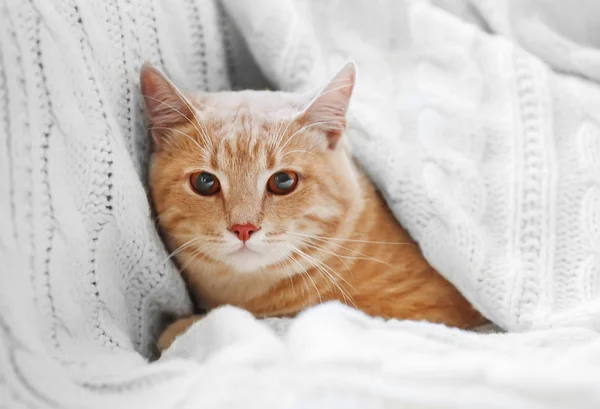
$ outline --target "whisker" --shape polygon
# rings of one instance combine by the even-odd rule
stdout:
[[[160,103],[165,105],[181,115],[184,118],[188,121],[205,140],[205,143],[212,146],[212,144],[205,134],[201,131],[193,121],[176,108],[162,100],[153,97],[148,95],[142,95],[146,98],[148,98],[156,101]],[[196,119],[194,111],[191,109],[192,113]],[[186,103],[186,104],[189,109],[189,104]]]
[[[188,247],[194,244],[198,241],[202,239],[201,237],[195,237],[178,247],[167,256],[159,265],[160,266],[164,265],[168,261],[173,257]]]
[[[315,99],[317,99],[332,92],[334,92],[341,89],[348,88],[353,86],[352,81],[348,80],[343,80],[339,80],[333,81],[329,84],[331,84],[335,82],[345,82],[345,84],[328,90],[324,92],[319,94]]]
[[[344,260],[343,258],[349,258],[345,256],[342,256],[316,243],[310,243],[306,240],[303,244],[311,248],[321,251],[325,252],[338,258],[346,268],[348,272],[352,277],[354,279],[353,273],[352,272],[348,265]],[[356,258],[354,257],[350,257],[354,259]],[[343,279],[341,276],[339,277]]]
[[[207,246],[205,242],[204,244],[206,245],[201,245],[188,256],[189,260],[182,266],[181,265],[181,270],[184,271],[192,262],[197,261],[198,256],[202,253],[203,253],[201,258],[200,256],[200,260],[204,258],[209,257],[207,253],[211,250],[215,248],[215,246]]]
[[[295,136],[299,133],[308,129],[315,126],[326,124],[339,124],[339,121],[321,121],[317,122],[314,122],[304,126],[292,134],[286,141],[279,149],[280,152],[290,143],[294,136]]]
[[[335,91],[352,86],[351,80],[345,80],[339,79],[331,82],[331,83],[338,82],[345,82],[346,84],[339,87],[335,87],[320,94],[316,97],[310,100],[304,107],[300,112],[304,112],[314,101],[316,99],[331,92]],[[302,131],[307,129],[313,126],[321,125],[331,123],[336,124],[340,124],[340,120],[336,121],[323,121],[310,124],[304,126],[289,137],[283,145],[278,150],[279,152],[288,145],[292,138]],[[290,126],[297,118],[297,115],[294,115],[288,122],[286,128],[281,132],[277,132],[278,136],[274,139],[279,143],[280,143]]]
[[[306,237],[310,238],[314,238],[330,240],[335,241],[346,241],[359,243],[372,244],[395,245],[409,245],[415,247],[416,245],[410,242],[395,242],[377,241],[359,240],[342,238],[334,237],[330,237],[314,235],[309,235],[300,233],[288,232],[289,234]]]
[[[339,278],[345,283],[353,290],[356,291],[356,288],[355,288],[345,279],[338,273],[329,266],[323,262],[305,253],[304,254],[316,263],[327,269],[333,274]],[[344,265],[347,267],[349,272],[352,276],[352,274],[346,263],[344,261],[340,259]],[[337,256],[335,253],[330,252],[330,254]],[[322,250],[326,250],[323,247]]]
[[[273,149],[274,144],[279,141],[282,130],[286,122],[282,121],[280,121],[280,122],[275,133],[271,134],[270,133],[269,143],[269,147]],[[289,121],[288,124],[289,126]]]
[[[287,124],[285,128],[281,133],[280,131],[276,139],[276,144],[280,144],[284,136],[287,132],[291,124],[296,120],[296,116],[294,115],[288,122],[287,120]],[[281,150],[279,147],[278,152],[281,152]]]
[[[336,79],[331,81],[330,81],[328,85],[339,83],[344,83],[345,85],[328,90],[324,92],[320,92],[323,90],[323,86],[317,86],[310,88],[305,91],[307,95],[314,94],[314,98],[313,96],[300,111],[301,112],[305,111],[315,100],[322,96],[334,91],[352,86],[352,81],[348,79]]]
[[[303,244],[309,246],[319,246],[322,250],[327,252],[330,254],[334,255],[340,259],[340,261],[344,262],[343,259],[352,260],[368,260],[375,261],[379,262],[383,264],[388,264],[381,260],[375,258],[371,256],[363,255],[362,257],[358,256],[354,256],[342,255],[335,253],[319,245],[318,243],[307,241],[300,239]],[[348,251],[362,255],[363,253],[358,252],[358,251],[341,245],[337,243],[328,243],[335,246]]]
[[[302,269],[304,274],[310,279],[317,294],[319,299],[319,303],[322,303],[322,297],[318,288],[314,280],[310,275],[306,269],[302,266],[303,265],[293,258],[289,259],[294,262]],[[289,247],[291,248],[292,252],[296,253],[297,255],[299,250],[295,247],[291,245]]]
[[[207,132],[204,127],[203,127],[201,122],[196,115],[194,107],[191,106],[186,99],[182,97],[178,92],[177,95],[180,99],[188,108],[194,117],[196,121],[196,122],[200,127],[202,129],[203,137],[208,146],[209,145],[210,145],[212,153],[216,154],[211,140],[209,137]]]
[[[317,155],[316,153],[305,150],[291,150],[293,151],[289,151],[282,155],[282,158],[288,155],[288,154],[297,153],[304,153],[312,155]]]
[[[288,280],[289,280],[292,286],[292,292],[295,296],[295,287],[293,278],[293,274],[289,274],[290,272],[288,268],[287,267],[287,262],[291,255],[288,255],[285,259],[275,262],[278,267],[280,264],[282,269],[286,270]]]
[[[149,130],[156,129],[162,129],[177,132],[185,136],[191,141],[200,149],[204,152],[205,150],[198,142],[189,135],[186,133],[175,128],[163,127],[158,127],[154,126],[148,129],[151,129]]]
[[[181,238],[198,237],[213,241],[216,243],[224,243],[225,241],[221,239],[218,239],[218,236],[201,234],[197,233],[187,233],[181,234],[169,233],[165,233],[170,237],[177,238]]]
[[[349,298],[354,306],[356,306],[355,301],[347,291],[343,289],[339,282],[330,274],[328,270],[332,272],[337,276],[341,278],[339,275],[328,266],[316,259],[315,259],[304,252],[302,250],[296,249],[297,254],[298,254],[315,267],[321,274],[325,278],[340,291],[344,299],[344,303],[347,304],[347,299]]]
[[[384,261],[368,255],[360,252],[360,251],[344,246],[340,244],[327,239],[316,236],[302,235],[303,236],[313,240],[330,244],[351,252],[357,254],[367,260],[375,261],[388,266],[393,267],[392,265]],[[297,233],[291,233],[291,232],[287,234],[296,235],[300,235]],[[302,240],[302,238],[299,239]],[[351,257],[346,257],[349,258]]]

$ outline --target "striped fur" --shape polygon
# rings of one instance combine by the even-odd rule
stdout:
[[[354,66],[342,70],[317,98],[311,99],[298,95],[264,91],[251,91],[185,96],[155,70],[147,67],[142,73],[142,83],[154,144],[150,173],[150,186],[162,233],[199,307],[209,309],[225,303],[240,306],[259,316],[292,316],[308,306],[329,300],[337,300],[354,306],[372,315],[390,318],[422,319],[465,328],[481,324],[484,320],[459,293],[456,289],[428,264],[417,245],[395,219],[372,184],[360,171],[342,144],[337,143],[345,125],[345,114],[354,81]],[[281,197],[266,191],[267,179],[279,170],[291,170],[299,174],[299,185],[293,193]],[[198,196],[190,187],[189,174],[205,170],[219,177],[223,191],[212,197]],[[227,227],[238,224],[251,223],[261,228],[246,244],[253,251],[239,250],[240,242]],[[191,317],[170,326],[159,341],[164,348],[197,317]],[[154,95],[169,106],[169,111],[152,99]]]

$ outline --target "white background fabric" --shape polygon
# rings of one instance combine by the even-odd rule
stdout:
[[[597,8],[593,1],[578,0],[567,11],[558,0],[520,0],[424,1],[297,0],[223,1],[75,1],[65,2],[4,0],[0,5],[0,366],[0,407],[399,407],[597,407],[600,402],[596,379],[600,379],[599,299],[600,199],[600,91],[598,87]],[[147,59],[164,69],[179,84],[190,89],[213,90],[271,85],[288,90],[315,89],[351,55],[359,65],[358,84],[351,108],[349,136],[355,155],[382,191],[397,216],[420,243],[428,259],[482,311],[502,327],[522,334],[472,334],[425,323],[383,322],[334,303],[313,309],[282,328],[282,321],[270,321],[277,331],[234,308],[218,309],[179,340],[159,362],[147,363],[164,315],[188,313],[191,303],[157,236],[144,187],[147,146],[137,80],[139,66]]]

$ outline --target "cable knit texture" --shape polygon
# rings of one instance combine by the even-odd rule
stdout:
[[[181,0],[24,1],[1,0],[0,15],[0,408],[376,407],[597,408],[600,404],[600,281],[600,97],[597,7],[592,0],[576,0],[562,16],[563,2],[523,0],[385,0],[371,3],[360,0]],[[351,55],[360,69],[349,117],[348,139],[356,157],[380,189],[397,217],[418,241],[429,261],[489,318],[511,334],[468,333],[432,324],[378,320],[336,303],[315,307],[293,320],[258,321],[238,308],[217,309],[176,341],[161,359],[153,362],[155,338],[167,316],[189,314],[191,307],[185,288],[158,237],[145,186],[148,147],[137,77],[140,65],[147,60],[162,68],[181,87],[208,91],[271,86],[289,91],[317,89]]]

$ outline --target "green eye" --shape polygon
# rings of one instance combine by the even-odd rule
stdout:
[[[297,185],[298,180],[298,176],[295,172],[289,171],[282,171],[272,175],[268,182],[268,190],[273,193],[279,195],[283,195],[291,193],[295,189]]]
[[[203,196],[210,196],[215,194],[220,191],[220,185],[219,181],[216,176],[210,173],[206,172],[198,172],[190,175],[190,183],[193,189],[199,194]]]

